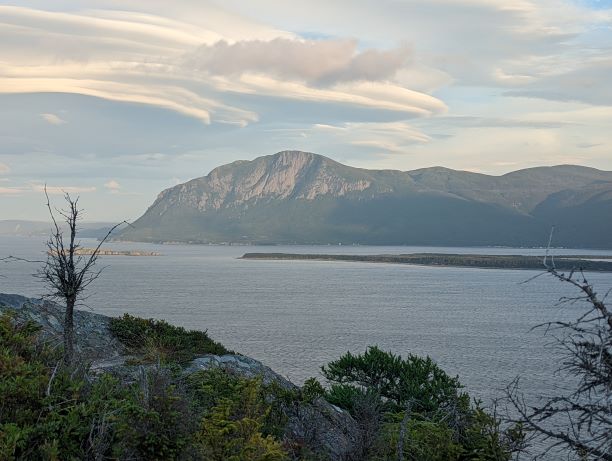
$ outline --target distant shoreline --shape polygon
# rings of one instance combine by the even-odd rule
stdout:
[[[289,260],[322,261],[358,262],[404,264],[438,267],[455,267],[497,269],[519,269],[544,270],[543,256],[505,255],[451,254],[431,253],[408,254],[394,255],[355,255],[321,254],[264,253],[246,253],[240,259],[263,260]],[[558,270],[567,271],[574,269],[582,269],[586,271],[612,272],[612,256],[592,255],[562,255],[554,257],[555,266]]]
[[[119,256],[142,257],[153,257],[162,256],[162,254],[158,252],[153,251],[131,250],[119,250],[103,249],[99,249],[96,253],[100,256]],[[78,248],[75,252],[76,255],[83,256],[88,256],[93,255],[96,250],[95,248]],[[54,254],[54,252],[48,252],[48,254]]]
[[[238,247],[252,246],[253,247],[303,247],[340,248],[376,247],[419,248],[427,247],[434,248],[449,248],[497,249],[526,250],[542,250],[542,254],[546,249],[546,246],[526,245],[480,245],[458,244],[451,245],[447,244],[368,244],[348,243],[344,244],[332,243],[298,243],[238,242],[212,242],[190,241],[169,241],[147,240],[135,240],[116,238],[111,238],[106,242],[118,244],[146,244],[170,246],[180,245],[193,246]],[[603,251],[608,252],[612,251],[612,246],[593,247],[571,246],[551,246],[550,250],[558,251],[569,250],[578,250],[586,252],[591,251]],[[18,234],[0,233],[0,238],[5,237],[29,238],[48,237],[48,234]],[[83,237],[83,239],[100,240],[94,237]]]

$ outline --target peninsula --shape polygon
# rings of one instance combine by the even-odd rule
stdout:
[[[498,269],[529,269],[533,270],[544,269],[543,256],[509,255],[448,254],[432,253],[422,253],[393,255],[389,254],[373,255],[323,254],[260,253],[245,253],[241,259],[274,260],[338,261],[351,262],[360,262],[406,264],[429,266],[441,266]],[[569,271],[575,269],[603,272],[612,272],[612,256],[588,255],[562,255],[554,257],[554,265],[558,270]]]
[[[158,252],[153,251],[133,250],[121,250],[99,249],[97,254],[100,256],[141,256],[146,257],[157,256],[161,256],[162,254]],[[81,256],[88,256],[93,254],[96,248],[78,248],[75,252],[76,255]]]

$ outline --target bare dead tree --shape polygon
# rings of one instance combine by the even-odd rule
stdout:
[[[557,372],[560,379],[565,379],[571,388],[561,395],[547,397],[543,404],[534,407],[526,402],[520,390],[518,377],[506,388],[506,397],[518,415],[511,420],[515,423],[519,423],[536,438],[545,441],[547,453],[559,448],[567,450],[581,460],[601,460],[612,461],[612,310],[605,304],[608,293],[600,297],[581,269],[573,270],[567,274],[561,273],[545,258],[544,262],[547,273],[559,281],[572,285],[577,291],[576,297],[562,297],[558,303],[584,303],[585,309],[577,320],[567,322],[555,321],[536,326],[544,329],[546,334],[553,338],[553,344],[560,352],[562,358]]]
[[[53,209],[51,205],[47,191],[45,186],[46,203],[52,222],[52,232],[46,243],[47,251],[47,257],[37,274],[47,285],[50,290],[49,296],[61,300],[65,303],[65,312],[63,326],[63,342],[64,346],[63,361],[65,365],[71,365],[74,360],[74,309],[84,290],[99,277],[101,270],[95,269],[101,247],[108,239],[114,230],[126,221],[114,225],[100,241],[93,251],[83,252],[80,243],[77,239],[78,226],[83,210],[78,207],[79,197],[74,199],[67,193],[63,194],[67,205],[67,209]],[[68,228],[66,237],[56,218],[56,212],[62,218]]]

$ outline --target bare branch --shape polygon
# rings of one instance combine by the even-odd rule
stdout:
[[[74,348],[74,308],[81,299],[83,293],[100,275],[103,269],[95,270],[95,266],[102,246],[117,228],[123,224],[131,225],[125,221],[115,224],[98,243],[94,250],[86,255],[80,251],[82,247],[78,239],[79,224],[83,211],[79,206],[79,198],[72,198],[69,193],[64,193],[64,199],[67,205],[65,209],[57,209],[52,207],[46,185],[44,191],[46,200],[46,204],[52,224],[51,233],[46,242],[47,257],[44,261],[32,260],[11,256],[0,258],[2,262],[16,261],[41,264],[40,268],[35,275],[47,285],[49,291],[45,298],[53,298],[62,300],[66,306],[63,322],[64,362],[68,366],[73,362]],[[66,227],[64,231],[58,221],[58,217],[62,218]]]
[[[538,406],[528,406],[520,392],[518,378],[506,388],[506,398],[519,416],[508,420],[514,423],[520,423],[536,437],[547,443],[545,454],[557,448],[564,448],[572,451],[581,459],[612,461],[612,313],[604,301],[609,292],[601,299],[580,268],[573,270],[567,275],[556,270],[553,259],[548,265],[548,248],[544,260],[547,274],[562,282],[571,284],[579,293],[578,297],[561,297],[557,304],[583,302],[589,307],[575,320],[547,322],[533,328],[544,328],[544,334],[553,336],[552,345],[559,350],[562,358],[556,372],[557,379],[566,381],[568,390],[563,394],[544,397],[544,403]]]

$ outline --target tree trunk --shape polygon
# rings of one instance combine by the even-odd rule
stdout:
[[[73,314],[76,298],[74,297],[68,297],[66,300],[66,307],[64,323],[64,333],[63,337],[64,347],[64,353],[63,360],[65,365],[69,366],[73,363],[74,357],[74,329]]]
[[[404,461],[404,443],[406,435],[407,427],[409,421],[411,416],[411,403],[409,400],[406,405],[404,416],[400,425],[400,428],[397,447],[398,461]]]

